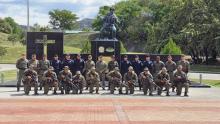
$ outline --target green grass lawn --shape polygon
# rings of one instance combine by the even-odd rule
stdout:
[[[198,72],[205,72],[216,73],[220,73],[220,66],[208,65],[191,65],[191,71]]]
[[[0,75],[2,75],[3,73],[4,77],[4,81],[12,81],[17,79],[17,70],[9,70],[11,71],[6,71],[0,72]]]
[[[215,87],[219,87],[220,89],[220,80],[202,80],[202,83]],[[190,79],[190,80],[195,82],[199,82],[199,79]]]

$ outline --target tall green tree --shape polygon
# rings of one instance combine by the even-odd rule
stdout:
[[[76,22],[78,18],[77,15],[72,12],[68,10],[62,10],[56,9],[49,12],[50,19],[49,23],[51,24],[54,29],[69,30],[71,30],[77,27],[77,23]]]

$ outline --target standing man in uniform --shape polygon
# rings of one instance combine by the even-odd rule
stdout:
[[[38,68],[39,62],[36,57],[36,54],[32,54],[32,57],[30,61],[29,59],[28,66],[28,67],[32,66],[35,71],[38,72],[40,70]]]
[[[40,86],[40,90],[42,90],[43,78],[44,72],[47,71],[50,66],[50,63],[48,59],[47,61],[47,55],[43,55],[43,59],[39,61],[39,66],[38,64],[39,71],[39,75],[38,73],[39,77],[38,79],[39,79]]]
[[[178,61],[177,66],[181,65],[182,67],[182,71],[186,73],[186,75],[187,75],[190,69],[190,65],[188,61],[185,59],[185,55],[181,55],[181,59],[182,60]]]
[[[154,74],[154,78],[156,78],[156,77],[160,71],[161,71],[163,67],[165,67],[164,61],[163,63],[160,59],[160,56],[158,56],[157,55],[156,60],[154,63],[154,68],[153,66]]]
[[[146,67],[142,73],[141,73],[139,78],[142,84],[144,95],[147,95],[149,89],[149,96],[153,96],[152,91],[153,93],[153,77],[150,72],[148,68]]]
[[[73,69],[74,63],[74,62],[71,58],[70,54],[67,54],[66,53],[65,58],[62,62],[62,68],[63,70],[65,66],[68,66],[72,74],[73,72],[74,74],[74,67]]]
[[[116,68],[114,67],[119,67],[119,65],[115,58],[115,55],[112,55],[111,60],[110,62],[109,60],[108,67],[108,72],[110,72],[114,70]],[[110,89],[110,83],[108,83],[108,89]]]
[[[162,69],[158,74],[156,78],[156,82],[155,80],[156,84],[160,87],[158,90],[158,95],[161,95],[163,87],[164,88],[165,86],[166,90],[166,96],[170,96],[169,93],[170,85],[169,81],[170,83],[170,78],[168,73],[167,72],[166,68],[164,66]]]
[[[95,67],[92,67],[91,71],[87,73],[86,80],[87,78],[87,82],[89,82],[90,86],[89,92],[92,93],[94,92],[94,87],[96,87],[96,91],[95,89],[97,95],[98,93],[99,95],[99,85],[100,79],[99,75],[96,71]]]
[[[124,74],[128,72],[128,68],[133,65],[131,63],[128,59],[128,57],[126,54],[121,62],[121,75],[124,76]]]
[[[28,65],[28,60],[26,59],[26,55],[24,54],[22,54],[20,59],[17,60],[16,65],[17,70],[18,68],[18,73],[16,74],[18,74],[17,78],[18,76],[17,85],[17,92],[21,91],[20,90],[20,89],[22,78],[23,75],[25,70],[27,69]]]
[[[170,54],[167,59],[168,59],[166,63],[165,62],[165,66],[170,77],[170,82],[172,86],[172,90],[174,93],[175,86],[173,82],[174,78],[174,71],[175,71],[177,67],[175,62],[173,60],[172,62],[172,57]]]
[[[54,71],[58,77],[60,71],[62,70],[62,64],[60,60],[59,59],[58,55],[55,55],[53,60],[52,60],[50,64],[54,69]]]
[[[119,89],[119,94],[122,94],[122,89],[121,85],[122,81],[122,74],[121,76],[120,71],[118,67],[115,67],[115,69],[107,74],[107,77],[109,81],[110,87],[110,93],[113,94],[114,94],[115,87],[118,87]]]
[[[103,62],[103,58],[104,57],[100,56],[99,55],[98,60],[96,64],[96,72],[99,74],[101,82],[101,85],[103,89],[104,91],[106,86],[105,83],[105,79],[108,67],[106,63],[105,62],[104,60]]]
[[[94,67],[95,67],[95,63],[92,59],[92,55],[90,55],[89,54],[88,59],[85,63],[84,70],[84,75],[85,77],[90,70],[91,72],[91,68]],[[89,85],[87,81],[86,84],[86,90],[88,90]]]
[[[181,69],[183,69],[182,65],[179,65],[176,72],[174,74],[174,82],[177,86],[177,95],[180,96],[181,96],[183,86],[185,89],[185,91],[184,96],[188,96],[188,94],[189,84],[187,80],[188,80],[186,73]]]
[[[150,55],[146,55],[145,61],[143,61],[143,69],[148,68],[148,69],[152,75],[153,73],[153,68],[154,64],[150,59]]]
[[[77,71],[81,71],[79,72],[83,73],[83,71],[85,64],[84,60],[82,59],[80,54],[77,54],[76,58],[74,62],[74,67],[73,67],[75,71],[74,70],[74,75]]]
[[[124,84],[126,88],[126,93],[127,95],[129,90],[130,92],[130,94],[134,94],[134,89],[135,85],[138,81],[138,77],[136,73],[135,74],[134,70],[132,66],[130,66],[127,73],[124,75],[124,83],[126,84]]]
[[[111,60],[110,62],[109,60],[108,67],[109,72],[113,71],[115,68],[115,67],[119,67],[119,65],[115,58],[115,55],[112,55]]]
[[[84,76],[82,75],[80,71],[77,71],[75,77],[74,75],[72,80],[73,82],[73,92],[74,94],[78,94],[78,90],[80,95],[81,94],[82,94],[83,89],[86,83]]]
[[[54,91],[53,94],[56,95],[57,94],[56,90],[57,92],[58,85],[58,81],[56,73],[55,74],[54,69],[51,65],[46,72],[45,70],[45,72],[43,76],[43,85],[41,86],[44,86],[44,94],[47,95],[49,91],[50,86],[51,87],[54,87]]]
[[[139,59],[139,55],[138,57],[136,54],[135,59],[132,63],[133,68],[135,73],[139,76],[139,74],[142,72],[143,68],[142,70],[143,65],[141,61]],[[141,86],[142,88],[140,81],[138,81],[139,87],[140,91],[141,90]]]

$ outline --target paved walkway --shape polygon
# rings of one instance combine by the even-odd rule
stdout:
[[[51,95],[45,96],[46,95],[32,96],[34,95],[24,96],[22,92],[17,93],[14,88],[0,88],[0,123],[9,124],[14,123],[21,124],[25,123],[32,124],[77,124],[187,124],[220,124],[220,89],[215,88],[199,89],[190,89],[190,97],[177,97],[173,96],[169,97],[164,96],[160,97],[156,96],[152,97],[147,96],[143,96],[141,92],[136,91],[135,95],[128,96],[126,95],[109,95],[107,91],[101,91],[101,94],[97,95],[91,95],[86,92],[82,95],[59,95],[55,96]]]

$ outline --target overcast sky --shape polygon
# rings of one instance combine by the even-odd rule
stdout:
[[[94,18],[97,14],[100,6],[108,5],[110,6],[122,0],[29,0],[30,4],[30,24],[32,25],[36,23],[40,24],[41,25],[48,25],[49,19],[48,13],[50,10],[57,9],[66,9],[71,11],[77,14],[77,15],[80,19],[87,18]],[[26,25],[27,23],[26,19],[27,15],[26,2],[28,0],[0,0],[0,17],[2,18],[10,16],[10,17],[14,18],[17,23],[22,25]]]

